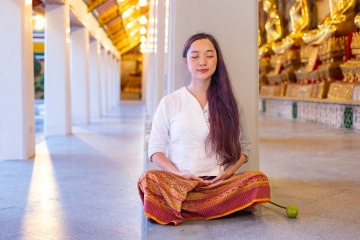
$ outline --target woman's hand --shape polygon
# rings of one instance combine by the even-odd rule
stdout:
[[[234,174],[231,174],[225,171],[221,171],[218,175],[218,176],[208,182],[210,182],[210,184],[213,184],[217,182],[225,180],[232,176]]]
[[[151,161],[152,161],[161,169],[178,175],[186,179],[191,180],[198,181],[200,186],[209,185],[210,183],[209,181],[205,181],[205,180],[195,175],[190,172],[180,172],[173,164],[165,155],[164,153],[158,152],[156,153],[154,153],[151,157]]]
[[[187,179],[192,180],[198,181],[200,184],[200,186],[208,185],[210,183],[205,183],[207,182],[203,179],[189,172],[182,172],[177,175],[179,175]]]
[[[234,163],[234,164],[227,166],[227,168],[225,170],[220,172],[217,177],[216,177],[212,180],[211,180],[209,184],[213,184],[217,182],[225,180],[231,177],[235,173],[237,169],[241,167],[241,165],[245,163],[247,160],[247,156],[243,154],[241,154],[239,160]]]

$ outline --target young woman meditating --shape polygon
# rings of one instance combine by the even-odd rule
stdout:
[[[268,179],[261,171],[247,171],[239,173],[235,173],[249,158],[251,145],[247,134],[245,116],[243,108],[236,100],[232,88],[229,77],[218,42],[213,36],[205,33],[200,33],[192,36],[186,41],[183,52],[184,61],[191,74],[190,84],[166,96],[161,100],[154,116],[149,142],[148,154],[150,158],[161,170],[149,170],[143,173],[139,180],[138,185],[141,198],[144,205],[144,214],[149,218],[161,224],[173,223],[177,225],[185,220],[200,219],[212,219],[227,215],[240,210],[248,209],[259,203],[270,201],[270,189]]]

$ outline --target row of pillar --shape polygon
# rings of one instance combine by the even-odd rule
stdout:
[[[76,26],[70,26],[70,10],[68,0],[62,4],[45,4],[46,23],[45,28],[45,66],[44,70],[45,86],[45,99],[44,136],[63,135],[70,135],[72,124],[89,124],[92,118],[100,117],[119,104],[120,96],[120,60],[104,48],[98,40],[92,35],[86,27]],[[33,64],[32,13],[32,1],[14,0],[4,0],[1,5],[8,11],[0,16],[0,22],[9,24],[1,24],[1,37],[0,84],[1,88],[0,101],[0,160],[9,159],[23,159],[30,158],[35,155],[34,87]]]

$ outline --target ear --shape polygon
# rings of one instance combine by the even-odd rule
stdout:
[[[187,59],[185,58],[183,58],[185,64],[187,65]]]

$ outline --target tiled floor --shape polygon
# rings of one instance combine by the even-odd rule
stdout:
[[[336,129],[320,124],[269,118],[261,115],[259,122],[260,130],[260,168],[270,179],[273,200],[284,205],[291,203],[296,204],[300,211],[298,219],[287,219],[283,210],[268,204],[261,206],[255,214],[236,214],[225,218],[208,221],[189,221],[176,226],[163,226],[156,224],[145,224],[144,237],[141,230],[142,210],[141,203],[138,196],[136,183],[143,169],[145,120],[143,106],[132,103],[125,103],[119,108],[89,125],[77,126],[73,128],[73,136],[51,137],[38,143],[36,160],[9,160],[0,162],[0,239],[127,239],[147,239],[151,240],[172,239],[231,239],[357,239],[360,234],[360,222],[357,204],[360,198],[360,134],[343,129]]]
[[[0,162],[0,239],[121,239],[128,240],[141,238],[141,202],[137,194],[137,180],[143,168],[144,130],[144,113],[142,105],[128,103],[113,111],[105,117],[95,120],[91,125],[77,126],[73,127],[73,135],[61,137],[51,137],[37,145],[35,160],[8,160]]]
[[[270,118],[260,114],[259,125],[259,135],[260,169],[269,177],[271,189],[272,200],[283,205],[296,204],[299,209],[299,216],[295,219],[290,219],[286,217],[284,209],[278,208],[268,203],[258,207],[258,211],[253,214],[234,214],[224,218],[207,221],[187,221],[175,227],[149,223],[145,224],[144,231],[148,240],[180,240],[189,239],[216,240],[220,239],[233,240],[251,239],[258,240],[285,240],[324,239],[328,240],[359,239],[360,233],[360,211],[357,207],[360,197],[360,132],[354,132],[344,129],[336,129],[323,124]]]

